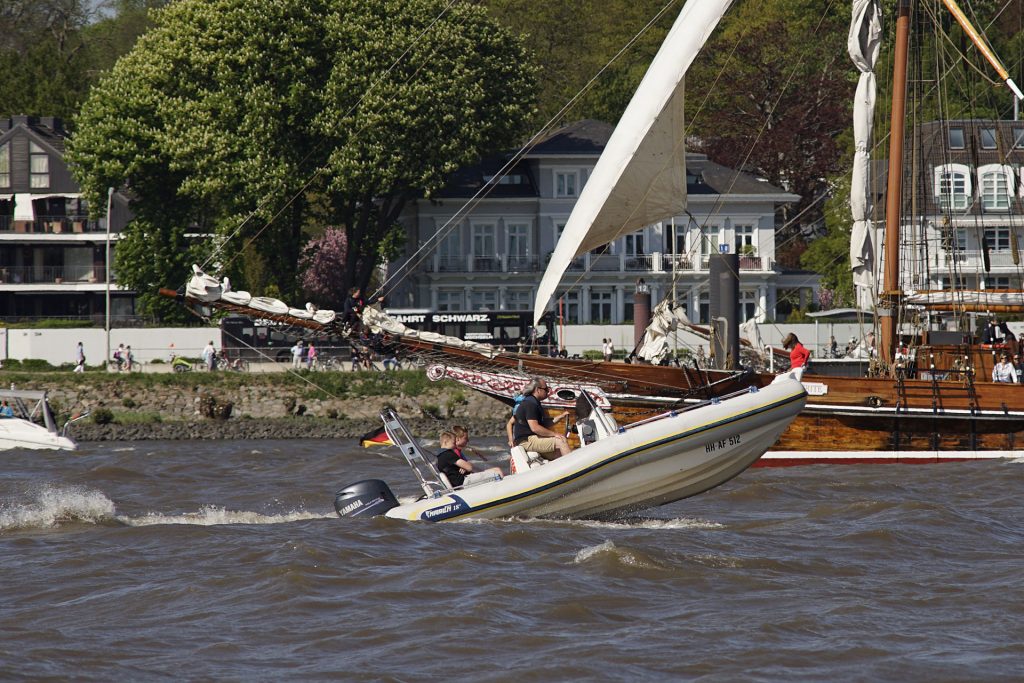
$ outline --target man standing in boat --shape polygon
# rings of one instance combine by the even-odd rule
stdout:
[[[526,451],[536,452],[546,459],[552,460],[570,453],[571,449],[566,438],[552,431],[554,423],[540,403],[548,396],[549,388],[545,380],[533,380],[527,387],[528,391],[524,391],[525,396],[514,414],[513,437],[516,445],[523,446]]]

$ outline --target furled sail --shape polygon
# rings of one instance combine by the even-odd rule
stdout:
[[[682,213],[686,204],[686,192],[683,105],[683,80],[689,66],[731,4],[732,0],[689,0],[683,8],[611,136],[567,222],[539,286],[535,304],[535,325],[539,322],[565,271],[575,256],[649,224]]]
[[[1010,313],[1019,314],[1024,313],[1024,291],[1014,290],[941,290],[936,291],[908,292],[903,299],[904,304],[930,310],[947,311],[958,311],[988,313]]]
[[[881,45],[881,10],[879,0],[854,0],[852,18],[848,39],[848,53],[860,73],[855,97],[854,118],[855,151],[852,174],[850,200],[853,223],[851,232],[850,255],[858,307],[865,310],[872,310],[876,291],[876,249],[870,217],[872,207],[869,198],[870,149],[876,94],[876,83],[874,69]]]

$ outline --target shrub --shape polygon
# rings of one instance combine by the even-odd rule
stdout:
[[[438,420],[443,419],[439,406],[432,404],[421,404],[420,408],[424,415],[427,417]]]
[[[130,409],[136,407],[137,403],[130,397],[123,398],[122,404],[124,407]]]
[[[48,361],[41,359],[26,359],[21,361],[20,366],[22,370],[35,372],[42,371],[51,371],[55,369]]]
[[[114,418],[113,414],[108,408],[97,408],[91,412],[91,417],[93,422],[98,425],[104,425],[114,423]]]

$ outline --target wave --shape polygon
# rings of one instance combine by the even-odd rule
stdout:
[[[95,524],[114,521],[115,504],[101,492],[76,486],[58,486],[48,485],[39,489],[28,502],[0,502],[0,531],[39,528],[52,528],[69,523],[88,523]]]
[[[578,551],[574,559],[574,564],[584,564],[596,561],[600,563],[608,563],[613,566],[617,565],[639,569],[658,570],[664,570],[671,569],[662,562],[643,552],[627,548],[621,548],[611,541],[606,541],[596,546],[588,546]]]
[[[246,525],[260,525],[286,523],[316,519],[333,519],[335,514],[297,510],[276,514],[264,514],[251,511],[237,511],[211,505],[202,507],[196,512],[176,514],[152,513],[136,517],[117,517],[118,521],[126,525],[136,527],[158,525],[187,525],[206,526],[239,524]]]

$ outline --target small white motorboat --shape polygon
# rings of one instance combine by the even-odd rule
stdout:
[[[6,401],[11,409],[12,415],[5,416],[0,413],[0,450],[23,449],[76,450],[77,444],[66,435],[68,426],[74,422],[85,418],[88,414],[82,414],[67,422],[62,430],[58,431],[56,422],[47,400],[47,392],[39,390],[0,390],[0,400]]]
[[[353,483],[335,494],[335,509],[341,517],[384,515],[405,520],[441,521],[515,516],[553,518],[610,518],[694,496],[722,484],[751,466],[774,442],[805,405],[807,394],[798,379],[784,374],[768,387],[743,391],[618,428],[610,416],[598,410],[586,392],[579,394],[577,431],[583,445],[568,455],[549,462],[514,447],[510,458],[512,474],[454,489],[436,468],[434,456],[424,450],[393,411],[385,411],[381,416],[391,441],[401,449],[425,493],[418,499],[400,502],[383,481],[372,479]]]

